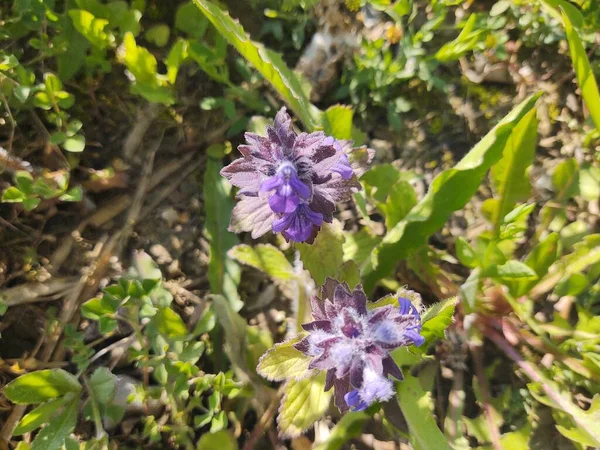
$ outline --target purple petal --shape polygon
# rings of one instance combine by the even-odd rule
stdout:
[[[350,179],[355,174],[350,164],[347,156],[343,153],[341,153],[340,158],[336,164],[331,168],[332,171],[338,173],[344,179]]]
[[[324,320],[328,317],[325,314],[325,302],[318,297],[314,295],[311,298],[311,305],[312,315],[315,320]]]
[[[332,325],[330,321],[328,320],[317,320],[309,323],[303,324],[302,323],[302,328],[307,331],[317,331],[315,330],[324,331],[330,333],[332,330]]]
[[[231,221],[228,230],[237,233],[245,231],[251,231],[251,235],[253,239],[257,239],[271,229],[275,217],[267,202],[259,197],[252,197],[248,196],[241,199],[233,209]]]
[[[277,222],[277,230],[282,229],[285,237],[296,242],[304,242],[312,235],[313,231],[314,225],[319,226],[322,224],[322,215],[313,211],[305,204],[299,204],[294,213],[286,214]]]
[[[341,283],[333,278],[327,277],[321,289],[321,298],[324,300],[328,299],[328,300],[332,301],[334,297],[335,288]]]
[[[363,381],[364,362],[361,360],[354,361],[350,370],[350,381],[352,385],[357,388],[361,388]]]
[[[326,372],[326,377],[324,391],[326,392],[330,390],[334,385],[336,379],[335,374],[335,369],[331,369]]]
[[[422,345],[425,341],[425,339],[417,330],[411,329],[412,330],[408,330],[405,334],[413,343],[417,347]]]
[[[358,391],[360,399],[368,405],[378,401],[388,401],[394,394],[393,385],[391,381],[366,369],[362,387]]]
[[[344,400],[348,406],[352,411],[361,411],[367,408],[369,405],[361,399],[358,390],[354,389],[346,394],[344,397]]]
[[[300,202],[300,198],[293,192],[292,191],[284,193],[288,195],[280,195],[279,193],[275,193],[270,197],[268,202],[272,210],[276,213],[293,213],[296,209]]]
[[[346,394],[350,392],[352,389],[349,379],[349,375],[342,379],[337,379],[334,383],[334,402],[336,406],[337,406],[341,413],[347,412],[349,408],[344,398]]]
[[[349,310],[345,309],[342,312],[342,316],[344,321],[344,325],[342,325],[340,329],[345,336],[349,338],[355,338],[359,337],[362,333],[362,327],[360,323],[356,321],[352,315]]]
[[[401,381],[404,379],[403,374],[401,370],[395,362],[392,357],[388,355],[382,362],[383,366],[383,371],[386,376],[390,375]]]
[[[306,337],[297,343],[293,345],[294,348],[305,354],[307,354],[310,348],[310,337]]]

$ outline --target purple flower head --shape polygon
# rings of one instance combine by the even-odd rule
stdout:
[[[327,371],[325,391],[335,387],[335,401],[340,411],[364,409],[375,402],[389,400],[394,394],[393,384],[388,374],[402,381],[403,374],[390,355],[390,351],[402,346],[423,344],[425,339],[421,335],[421,317],[416,307],[406,298],[398,298],[398,306],[391,304],[370,310],[367,306],[367,299],[361,285],[351,292],[345,283],[341,284],[335,280],[328,278],[322,289],[322,299],[316,296],[311,300],[314,321],[302,326],[309,334],[294,347],[312,358],[309,368]]]
[[[235,232],[250,231],[255,239],[270,230],[283,233],[286,239],[298,242],[312,242],[322,222],[332,222],[336,202],[345,201],[361,188],[357,180],[371,161],[373,153],[365,148],[352,149],[352,141],[339,141],[320,132],[296,134],[292,127],[291,118],[283,107],[276,116],[273,126],[269,126],[265,137],[250,133],[245,134],[247,144],[237,147],[243,156],[221,170],[221,174],[239,189],[238,195],[239,201],[233,211],[230,230]]]

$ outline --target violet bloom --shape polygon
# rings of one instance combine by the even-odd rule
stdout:
[[[292,127],[291,118],[283,107],[276,116],[273,126],[267,127],[267,136],[263,137],[252,133],[245,133],[247,144],[237,147],[243,156],[221,170],[221,174],[235,186],[240,188],[238,193],[239,201],[233,211],[230,232],[251,231],[254,240],[270,230],[283,233],[286,239],[298,242],[312,242],[322,222],[332,222],[336,202],[347,200],[362,187],[357,180],[372,158],[372,152],[364,148],[352,149],[351,141],[339,141],[320,132],[296,134]],[[353,156],[351,165],[348,153]]]
[[[392,381],[388,378],[389,374],[399,380],[403,379],[402,372],[388,353],[394,349],[403,346],[424,344],[424,339],[421,335],[421,317],[415,306],[407,298],[398,298],[398,305],[389,305],[370,310],[367,307],[367,299],[361,285],[351,292],[346,284],[328,278],[322,289],[322,299],[315,296],[311,301],[314,321],[302,326],[310,334],[295,345],[296,349],[313,358],[308,368],[327,371],[325,391],[335,387],[335,402],[340,411],[353,410],[362,410],[377,401],[388,401],[394,393]]]

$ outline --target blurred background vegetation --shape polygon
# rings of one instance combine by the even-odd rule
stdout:
[[[0,449],[180,448],[185,449],[287,448],[300,449],[600,449],[600,203],[600,97],[595,79],[600,75],[600,3],[595,0],[228,0],[13,0],[0,4],[0,387],[11,384],[0,392]],[[324,253],[342,276],[364,284],[372,300],[407,286],[421,294],[425,306],[456,297],[438,309],[424,350],[393,355],[408,375],[400,400],[343,417],[326,401],[283,406],[278,436],[275,418],[283,393],[277,384],[261,380],[254,371],[260,356],[305,320],[307,298],[333,267],[317,265]],[[376,157],[353,201],[341,206],[332,233],[316,243],[317,257],[270,234],[256,242],[227,232],[234,192],[218,171],[233,158],[246,130],[260,133],[285,103],[302,131],[318,130],[374,148]]]

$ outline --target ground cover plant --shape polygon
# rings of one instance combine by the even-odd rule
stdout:
[[[18,0],[0,6],[0,450],[125,449],[410,449],[577,449],[600,449],[600,94],[598,89],[600,5],[593,0],[433,0],[190,0]]]

